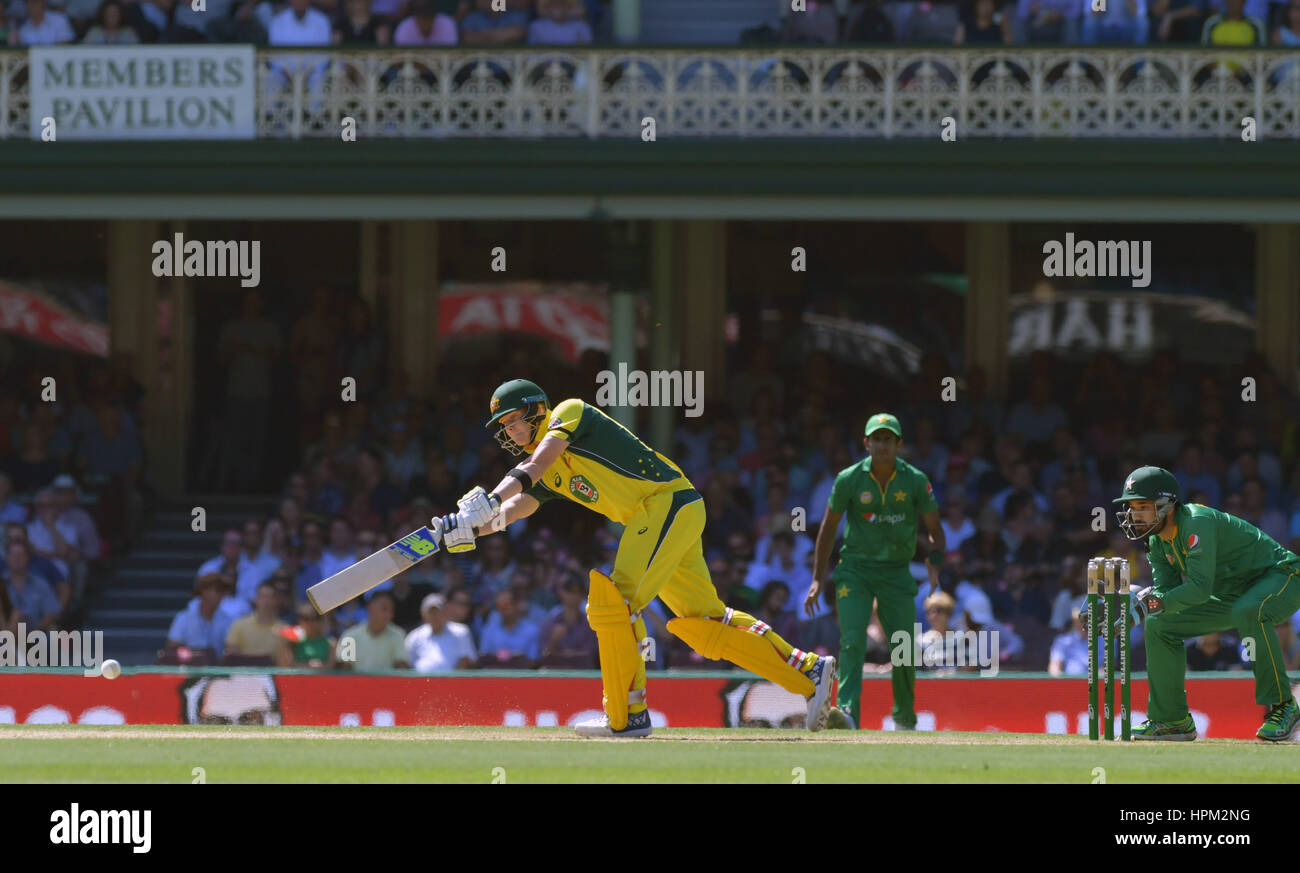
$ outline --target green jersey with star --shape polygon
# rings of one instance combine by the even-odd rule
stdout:
[[[1297,556],[1250,523],[1221,511],[1198,504],[1185,504],[1178,507],[1175,514],[1176,534],[1172,542],[1166,542],[1157,535],[1150,535],[1148,559],[1152,568],[1154,588],[1163,597],[1164,613],[1175,613],[1209,600],[1231,601],[1248,589],[1261,574],[1279,565],[1300,561]]]
[[[837,474],[828,503],[829,510],[844,514],[847,527],[839,560],[854,567],[905,566],[913,559],[916,550],[918,517],[938,509],[928,477],[924,473],[901,458],[895,459],[895,469],[884,486],[871,475],[871,457],[861,461]]]

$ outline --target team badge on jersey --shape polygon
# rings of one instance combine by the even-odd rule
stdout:
[[[1171,566],[1175,564],[1175,560],[1173,554],[1167,554],[1166,557]]]
[[[1195,534],[1190,534],[1188,538],[1188,544],[1187,546],[1189,551],[1195,549],[1199,543],[1199,537]]]
[[[598,490],[593,486],[581,475],[577,475],[570,479],[569,486],[571,493],[578,499],[584,502],[591,503],[595,503],[598,499]]]
[[[500,407],[500,398],[495,396],[490,400],[490,411],[493,413],[497,412]]]
[[[870,503],[873,496],[870,492],[865,491],[860,494],[860,502],[865,503]]]

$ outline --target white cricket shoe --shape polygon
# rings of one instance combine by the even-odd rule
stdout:
[[[814,692],[808,699],[808,707],[806,721],[806,729],[810,731],[819,731],[825,728],[831,705],[831,691],[835,678],[836,658],[829,656],[821,656],[808,674],[814,685]]]
[[[589,738],[608,737],[622,737],[637,738],[649,736],[652,732],[651,722],[648,709],[637,713],[629,714],[627,726],[623,729],[616,731],[610,728],[607,716],[580,722],[575,725],[575,731],[580,736]]]

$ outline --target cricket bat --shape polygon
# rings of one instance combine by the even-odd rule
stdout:
[[[367,592],[380,584],[437,552],[440,548],[441,530],[436,528],[432,531],[427,527],[422,527],[396,542],[336,573],[307,589],[307,596],[318,612],[322,615]]]

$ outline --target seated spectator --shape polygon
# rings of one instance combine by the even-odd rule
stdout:
[[[1053,631],[1064,632],[1069,624],[1073,610],[1080,608],[1085,598],[1084,562],[1082,558],[1070,555],[1062,558],[1060,570],[1060,587],[1052,603],[1048,626]]]
[[[463,45],[497,45],[518,44],[524,42],[530,17],[528,12],[516,9],[499,12],[493,10],[493,0],[475,0],[475,8],[464,17],[460,24],[460,40]]]
[[[318,614],[310,603],[302,602],[297,609],[298,624],[281,629],[283,638],[277,658],[277,666],[318,669],[329,669],[333,665],[336,651],[336,641],[325,634],[325,617]]]
[[[8,523],[13,522],[25,524],[28,519],[28,509],[12,499],[13,481],[9,473],[0,471],[0,523]]]
[[[424,609],[423,605],[426,601],[429,594],[434,593],[434,587],[415,574],[433,561],[424,561],[393,577],[389,591],[393,598],[395,608],[394,623],[404,630],[413,630],[420,624]]]
[[[902,24],[900,31],[900,41],[904,42],[930,44],[953,44],[960,21],[956,2],[922,0],[915,4],[910,15]]]
[[[30,492],[46,486],[59,472],[59,462],[50,455],[46,436],[39,428],[28,425],[22,429],[22,450],[10,466],[16,486],[20,492]]]
[[[1045,626],[1050,619],[1050,606],[1037,584],[1031,585],[1030,568],[1023,564],[1007,564],[1005,569],[1002,584],[990,597],[996,615],[1015,626],[1024,621],[1030,621]]]
[[[916,666],[923,669],[934,670],[957,667],[956,651],[950,651],[948,636],[956,602],[952,596],[940,590],[927,597],[924,602],[924,614],[930,629],[923,632],[920,640],[922,657]],[[975,662],[974,653],[963,653],[962,658],[964,667]]]
[[[944,530],[946,546],[949,551],[960,550],[964,542],[976,534],[975,522],[967,515],[967,503],[965,497],[957,492],[950,492],[945,499],[942,510],[941,524]]]
[[[340,656],[336,656],[336,666],[341,669],[351,669],[361,672],[376,672],[409,667],[405,645],[406,634],[392,622],[394,614],[394,599],[388,591],[375,591],[369,597],[367,604],[367,622],[350,627],[340,637],[339,650],[343,649],[349,640],[353,641],[355,659],[345,660]]]
[[[8,523],[5,527],[5,549],[9,543],[18,542],[27,547],[29,572],[46,580],[54,590],[59,601],[61,610],[66,609],[72,599],[72,585],[68,578],[61,573],[57,565],[50,559],[37,553],[31,548],[26,525],[17,523]],[[0,560],[0,568],[7,566],[4,560]]]
[[[790,586],[783,581],[774,579],[764,585],[757,599],[758,607],[754,614],[756,618],[771,627],[784,639],[788,641],[796,637],[796,619],[794,614]],[[798,604],[804,603],[802,597]],[[806,598],[807,589],[803,594]]]
[[[415,45],[438,45],[455,46],[458,41],[456,21],[449,16],[435,13],[433,0],[411,0],[411,15],[399,24],[393,34],[393,43],[398,46]],[[410,464],[404,464],[403,468],[407,479],[415,475]],[[390,427],[399,427],[401,434],[405,432],[405,422],[395,420]],[[414,452],[419,459],[418,446],[408,440],[403,440]]]
[[[49,631],[54,628],[61,612],[61,606],[53,588],[47,580],[32,573],[29,567],[29,550],[26,544],[19,542],[8,542],[6,552],[5,578],[8,600],[17,611],[18,619],[27,625],[29,630]]]
[[[1080,40],[1086,44],[1145,44],[1148,36],[1147,0],[1107,0],[1104,10],[1099,12],[1093,11],[1092,0],[1081,0]]]
[[[1223,12],[1205,19],[1205,25],[1201,31],[1201,45],[1264,45],[1265,24],[1255,17],[1244,14],[1245,0],[1223,0]]]
[[[269,44],[273,46],[316,46],[329,45],[333,39],[329,20],[324,14],[310,5],[310,0],[289,0],[288,6],[280,12],[272,17],[267,28]]]
[[[821,655],[838,656],[841,640],[841,635],[837,613],[837,601],[834,585],[827,585],[820,594],[819,603],[812,604],[812,615],[809,617],[809,609],[800,604],[796,636],[800,647]]]
[[[93,561],[101,556],[101,542],[96,524],[90,513],[78,505],[78,491],[75,479],[70,475],[62,474],[53,481],[52,488],[58,513],[57,520],[71,526],[76,532],[76,537],[72,544],[85,559]]]
[[[191,43],[209,41],[218,41],[216,37],[233,36],[229,29],[222,27],[231,20],[237,0],[205,0],[206,7],[203,11],[195,10],[189,0],[185,0],[176,4],[171,24],[168,30],[168,42],[177,43]],[[260,344],[258,344],[259,352],[251,352],[256,341],[245,334],[242,339],[247,344],[241,354],[260,354]]]
[[[501,591],[495,598],[495,609],[486,620],[481,637],[479,667],[487,667],[505,665],[521,665],[527,662],[535,662],[539,655],[539,628],[524,618],[525,605],[510,591]]]
[[[422,477],[424,473],[425,455],[418,439],[412,438],[412,426],[407,420],[400,418],[391,421],[388,425],[388,441],[383,452],[384,469],[389,480],[403,493],[411,479]]]
[[[269,661],[278,653],[282,639],[282,626],[279,620],[280,605],[274,581],[267,580],[257,586],[253,612],[232,622],[226,637],[225,655],[247,658],[265,657]]]
[[[1209,506],[1217,508],[1221,506],[1221,490],[1218,478],[1204,468],[1204,453],[1199,441],[1189,440],[1184,445],[1179,465],[1172,471],[1182,487],[1184,494],[1191,494],[1197,491],[1205,492]]]
[[[1273,46],[1300,47],[1300,0],[1293,0],[1290,4],[1286,7],[1279,24],[1274,30],[1272,36],[1272,42]]]
[[[444,672],[472,667],[477,656],[470,628],[463,623],[451,620],[445,608],[446,600],[442,594],[433,593],[426,596],[421,605],[421,612],[425,622],[405,636],[405,646],[408,661],[415,671],[425,673]],[[468,606],[468,596],[464,602]]]
[[[1059,43],[1071,41],[1075,27],[1074,17],[1078,10],[1077,0],[1018,0],[1013,25],[1017,43]]]
[[[541,644],[541,666],[547,666],[589,669],[598,667],[598,641],[586,618],[585,611],[586,585],[580,575],[567,572],[558,587],[560,603],[551,609],[542,622],[539,631],[539,640]]]
[[[181,647],[211,651],[216,658],[222,655],[232,619],[220,610],[221,602],[225,594],[225,582],[219,574],[211,573],[197,578],[194,588],[198,603],[192,602],[174,618],[167,635],[166,649],[172,651]]]
[[[102,501],[101,518],[114,520],[117,537],[127,544],[133,540],[143,511],[143,499],[138,490],[143,455],[137,428],[114,399],[106,399],[98,405],[95,426],[82,437],[77,463],[83,474],[81,481],[88,483],[94,481],[105,483],[105,488],[99,492]]]
[[[1049,657],[1048,671],[1051,676],[1087,676],[1089,664],[1087,630],[1084,617],[1077,607],[1071,611],[1071,626],[1069,630],[1057,636],[1052,644]],[[1098,651],[1098,662],[1100,668],[1105,663],[1105,646]]]
[[[962,14],[961,21],[958,25],[953,39],[954,45],[973,44],[1010,44],[1012,40],[1009,18],[1005,17],[997,10],[994,0],[975,0]]]
[[[1214,671],[1243,670],[1245,666],[1237,652],[1235,638],[1230,645],[1224,645],[1224,635],[1216,632],[1198,637],[1187,646],[1187,669],[1191,671]]]
[[[839,28],[838,14],[834,3],[829,0],[807,0],[805,12],[788,11],[783,18],[780,38],[783,43],[832,45],[838,42]]]
[[[7,632],[18,636],[18,612],[10,599],[7,585],[0,585],[0,632]]]
[[[802,605],[811,587],[812,574],[805,561],[796,558],[796,539],[789,530],[783,530],[772,535],[770,548],[771,554],[766,562],[754,561],[749,564],[744,581],[744,586],[755,592],[761,592],[772,580],[779,580],[786,584],[788,596],[785,611],[792,612]],[[759,603],[764,599],[760,595]]]
[[[591,28],[586,19],[586,9],[583,0],[538,0],[538,17],[529,25],[527,43],[533,45],[566,45],[589,44],[593,41]]]
[[[9,32],[10,45],[23,46],[63,44],[74,42],[76,37],[74,30],[67,16],[60,12],[47,9],[46,0],[26,0],[26,14],[20,26]]]
[[[324,550],[317,561],[322,579],[328,578],[341,570],[351,566],[356,560],[356,549],[354,544],[352,527],[346,518],[339,516],[331,521],[329,529],[329,548]]]
[[[59,520],[59,510],[53,491],[47,488],[38,493],[35,500],[36,510],[33,520],[27,524],[27,538],[33,552],[50,560],[57,568],[61,578],[67,579],[73,586],[72,596],[79,597],[84,589],[86,566],[81,554],[74,544],[77,540],[77,530],[71,523]]]
[[[1288,522],[1284,515],[1267,504],[1267,495],[1263,485],[1258,479],[1250,479],[1243,484],[1241,491],[1243,506],[1242,517],[1280,543],[1286,540],[1288,533]]]
[[[862,0],[855,3],[847,15],[843,42],[851,44],[878,44],[895,42],[894,25],[883,9],[883,0]]]
[[[253,519],[244,522],[241,538],[243,553],[241,560],[243,567],[237,578],[237,593],[240,598],[250,602],[255,598],[258,585],[270,577],[273,572],[281,565],[280,557],[274,553],[261,521]]]
[[[1016,661],[1024,652],[1024,640],[1008,626],[997,621],[990,610],[983,604],[971,603],[966,607],[962,617],[966,631],[998,633],[996,650],[998,653],[1000,662]]]
[[[219,554],[200,565],[195,578],[214,573],[224,574],[237,581],[241,573],[248,572],[251,568],[243,547],[243,534],[238,528],[231,528],[224,531]]]
[[[1156,27],[1155,36],[1159,42],[1185,43],[1200,43],[1206,9],[1206,0],[1151,0],[1150,7],[1151,22]]]
[[[306,522],[303,526],[303,537],[301,543],[301,558],[295,557],[299,545],[295,540],[290,540],[286,554],[286,566],[297,561],[297,572],[294,578],[295,603],[306,600],[305,590],[325,578],[321,570],[321,561],[323,557],[324,536],[320,525],[315,522]]]

